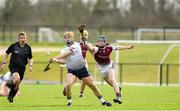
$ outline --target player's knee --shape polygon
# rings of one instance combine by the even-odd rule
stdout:
[[[68,83],[66,85],[67,90],[71,89],[72,84]]]
[[[14,81],[20,81],[20,78],[19,73],[14,73],[13,75]]]
[[[15,84],[19,84],[21,81],[19,76],[15,76],[13,80]]]

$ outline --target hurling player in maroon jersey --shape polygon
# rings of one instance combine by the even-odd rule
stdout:
[[[121,46],[113,46],[113,45],[106,42],[106,36],[102,35],[100,35],[98,39],[98,42],[96,46],[95,47],[89,46],[88,47],[91,52],[93,52],[94,56],[94,58],[97,64],[100,71],[101,76],[109,85],[113,87],[116,97],[116,98],[112,100],[116,103],[122,104],[120,103],[122,103],[121,96],[121,88],[120,88],[115,80],[114,69],[114,64],[112,60],[110,59],[110,55],[113,50],[123,50],[130,49],[134,47],[133,45]]]
[[[87,41],[86,40],[88,39],[88,31],[87,30],[83,30],[83,37],[81,34],[80,39],[81,40],[77,43],[79,43],[81,47],[82,53],[86,66],[87,70],[88,68],[88,64],[87,63],[86,56],[88,49],[87,45],[86,44],[87,44]],[[86,84],[83,82],[81,85],[80,89],[80,93],[79,97],[83,97],[83,92],[85,88]],[[85,41],[84,40],[82,39],[85,39]],[[86,42],[85,44],[84,41],[85,42]]]

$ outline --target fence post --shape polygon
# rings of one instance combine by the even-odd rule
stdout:
[[[120,76],[120,86],[123,82],[122,76],[123,77],[122,73],[123,69],[122,68],[123,66],[122,65],[124,64],[120,63],[119,64],[120,74],[119,78]]]
[[[35,41],[38,42],[39,42],[38,39],[38,27],[39,26],[35,25]]]
[[[136,36],[135,32],[136,30],[135,26],[134,28],[133,26],[131,29],[131,34],[132,38],[130,39],[135,40]]]
[[[166,67],[166,83],[167,87],[169,83],[168,79],[169,81],[169,64],[167,64]]]
[[[166,40],[166,27],[163,27],[163,40]]]
[[[162,64],[160,64],[160,75],[159,80],[160,78],[159,82],[161,83],[159,83],[161,87],[162,83]]]
[[[13,41],[13,37],[11,36],[13,36],[12,27],[13,27],[10,23],[9,27],[10,37],[10,41]]]
[[[63,66],[60,65],[60,84],[63,84]]]

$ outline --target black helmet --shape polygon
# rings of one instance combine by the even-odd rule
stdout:
[[[104,35],[100,35],[98,38],[99,41],[106,42],[106,36]]]

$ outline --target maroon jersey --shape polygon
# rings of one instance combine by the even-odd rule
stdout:
[[[94,57],[97,63],[101,65],[105,65],[110,63],[111,62],[110,57],[110,55],[113,49],[113,46],[108,43],[105,45],[107,46],[101,47],[97,45],[96,46],[97,50],[95,54],[94,53]]]
[[[80,41],[77,43],[79,43],[81,47],[82,53],[84,60],[86,58],[86,54],[88,50],[88,48],[83,44],[84,43]]]

